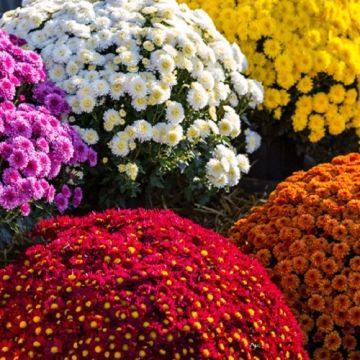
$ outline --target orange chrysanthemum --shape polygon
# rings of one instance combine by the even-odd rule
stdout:
[[[319,330],[325,332],[330,332],[333,328],[333,322],[332,318],[328,315],[324,314],[325,315],[321,315],[317,320],[316,324]],[[300,321],[300,325],[301,327],[301,323]]]
[[[316,359],[360,359],[360,344],[356,340],[355,334],[360,333],[360,173],[360,152],[335,158],[331,163],[319,165],[306,172],[302,171],[296,173],[278,185],[275,191],[270,195],[267,203],[253,209],[248,217],[237,222],[230,231],[230,239],[237,244],[244,252],[255,255],[261,262],[263,258],[273,280],[283,291],[285,299],[293,310],[307,338],[310,357]],[[261,247],[259,243],[254,244],[250,235],[254,228],[261,229],[257,236],[266,238]]]
[[[325,347],[333,351],[338,350],[341,345],[341,338],[338,332],[334,331],[326,335],[324,342]]]

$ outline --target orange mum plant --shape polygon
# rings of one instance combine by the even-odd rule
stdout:
[[[273,279],[283,292],[287,301],[298,320],[305,334],[310,357],[314,359],[346,359],[351,360],[360,359],[360,343],[356,336],[360,331],[360,153],[355,153],[344,156],[336,157],[331,163],[321,164],[306,172],[302,171],[295,173],[279,185],[271,195],[268,202],[262,206],[255,207],[247,218],[241,219],[230,229],[230,237],[246,254],[254,254],[267,268]]]

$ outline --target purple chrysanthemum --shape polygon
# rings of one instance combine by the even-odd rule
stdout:
[[[68,113],[70,109],[65,92],[47,79],[43,63],[40,56],[33,52],[18,47],[24,43],[21,39],[7,34],[0,29],[0,158],[2,162],[0,177],[0,207],[8,211],[18,208],[23,216],[27,216],[30,211],[30,204],[38,200],[43,199],[49,203],[53,203],[57,190],[51,180],[57,177],[66,165],[71,170],[72,165],[77,165],[81,170],[81,163],[85,162],[89,153],[91,163],[95,163],[96,153],[90,150],[73,128],[69,124],[61,122],[60,115]],[[68,207],[68,200],[72,195],[72,187],[60,182],[61,193],[56,196],[56,204],[62,212]],[[80,202],[82,196],[77,189],[74,195],[75,205]],[[76,179],[68,180],[72,184],[76,183]]]
[[[73,202],[74,209],[75,208],[77,208],[80,204],[82,200],[83,196],[83,193],[80,187],[76,187],[74,191]]]
[[[97,153],[92,149],[90,149],[88,153],[88,158],[90,166],[92,166],[92,167],[96,166],[97,162]]]
[[[11,100],[13,99],[15,95],[16,89],[13,83],[8,80],[9,79],[4,78],[2,79],[0,79],[0,97],[6,100]]]
[[[21,177],[20,173],[16,170],[12,168],[8,168],[4,170],[2,175],[2,179],[4,183],[4,184],[9,185],[13,184],[17,182],[21,179]]]
[[[37,149],[43,152],[48,153],[49,151],[49,145],[46,139],[44,138],[40,138],[35,141]]]
[[[62,213],[67,209],[69,204],[68,203],[68,199],[61,193],[60,193],[55,196],[55,205],[60,212]]]
[[[51,170],[51,162],[49,158],[46,153],[42,152],[38,152],[37,154],[38,162],[39,160],[40,169],[39,176],[42,177],[47,177],[49,174]]]
[[[11,210],[18,206],[18,196],[13,186],[5,186],[1,189],[0,194],[0,206],[7,210]]]
[[[31,157],[30,157],[26,166],[23,170],[22,169],[24,175],[27,177],[37,177],[41,171],[42,169],[39,161],[37,157],[35,156]]]
[[[20,210],[22,215],[24,216],[28,216],[30,213],[31,209],[29,204],[27,203],[25,203],[21,205]]]
[[[28,158],[27,154],[23,151],[19,150],[14,150],[10,156],[9,155],[8,161],[10,166],[16,169],[22,169],[26,167],[28,162]]]
[[[52,203],[54,200],[55,195],[56,191],[53,185],[50,185],[46,192],[45,193],[46,198],[49,203]]]
[[[61,194],[62,194],[68,199],[70,198],[72,193],[68,185],[63,185],[61,190]]]
[[[30,138],[32,133],[32,129],[28,121],[22,117],[19,116],[11,125],[11,130],[12,134],[19,136],[25,137],[26,138]]]
[[[56,94],[50,94],[45,97],[44,105],[50,110],[51,114],[52,113],[55,115],[60,115],[62,112],[64,105],[63,106],[64,100],[60,95]]]

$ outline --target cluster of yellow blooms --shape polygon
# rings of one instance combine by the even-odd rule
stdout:
[[[355,0],[223,0],[181,0],[193,8],[202,8],[212,17],[219,30],[231,41],[238,43],[249,61],[248,74],[265,84],[265,99],[263,107],[270,112],[275,119],[291,119],[294,131],[307,130],[310,142],[317,142],[327,134],[337,135],[348,129],[353,129],[360,138],[360,105],[358,80],[360,75],[360,3]]]

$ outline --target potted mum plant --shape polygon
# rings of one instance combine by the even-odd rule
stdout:
[[[193,8],[202,8],[207,11],[219,28],[230,41],[237,41],[249,60],[248,74],[263,83],[265,91],[264,103],[257,108],[258,112],[251,121],[263,138],[263,148],[255,156],[259,164],[254,166],[257,176],[272,178],[283,178],[290,174],[292,170],[304,167],[304,154],[312,158],[314,162],[329,161],[333,156],[359,150],[360,124],[359,110],[360,104],[358,81],[360,70],[360,48],[358,27],[355,14],[359,11],[357,2],[352,0],[340,3],[332,1],[296,1],[244,0],[236,2],[219,2],[215,0],[185,0]]]
[[[24,1],[23,7],[4,15],[1,22],[3,28],[26,39],[30,48],[40,53],[47,67],[50,79],[66,91],[72,111],[67,120],[76,126],[84,141],[96,149],[100,157],[98,166],[92,170],[87,179],[88,187],[97,189],[91,202],[97,207],[124,204],[123,198],[146,193],[149,198],[159,195],[185,194],[187,200],[206,196],[223,188],[230,188],[238,183],[242,175],[249,171],[248,153],[257,149],[261,139],[242,118],[245,111],[261,102],[263,97],[262,85],[244,76],[247,61],[236,44],[231,45],[216,29],[209,17],[202,10],[192,11],[185,5],[179,5],[173,0],[149,1],[76,1]]]
[[[18,46],[25,43],[21,40],[0,30],[0,233],[0,249],[12,244],[32,225],[37,216],[45,215],[49,212],[52,202],[60,212],[64,212],[70,205],[76,207],[81,203],[82,191],[77,185],[81,180],[83,165],[87,161],[95,166],[97,154],[86,145],[72,126],[61,122],[60,116],[69,112],[70,108],[66,100],[64,91],[47,81],[43,63],[39,55],[31,51],[25,50]]]
[[[7,298],[0,302],[0,357],[7,359],[18,356],[36,358],[43,356],[50,360],[88,357],[94,359],[144,359],[148,360],[169,359],[238,359],[239,355],[248,358],[309,360],[303,349],[303,338],[300,328],[278,290],[271,282],[265,270],[258,262],[244,255],[224,237],[167,211],[137,209],[133,210],[110,210],[81,217],[64,216],[41,222],[33,235],[45,237],[47,244],[32,246],[17,263],[0,270],[0,298]],[[37,275],[31,276],[34,268]]]

